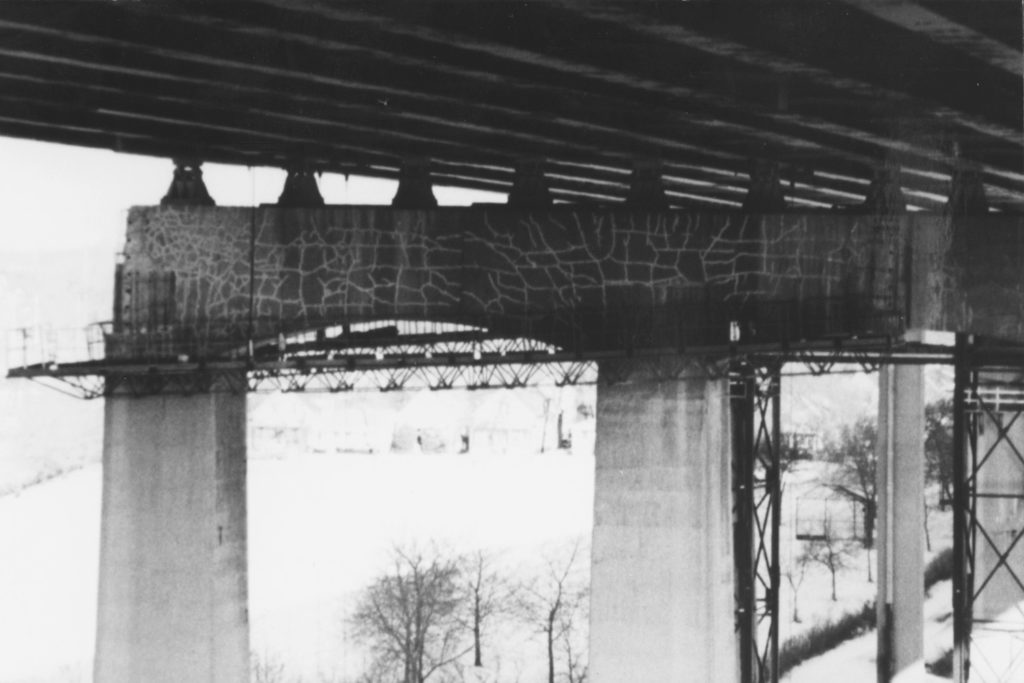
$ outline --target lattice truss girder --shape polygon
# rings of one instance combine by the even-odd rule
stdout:
[[[120,374],[54,375],[31,377],[39,383],[77,397],[89,399],[116,392],[137,396],[163,394],[186,395],[210,392],[340,392],[366,390],[392,391],[407,389],[454,389],[516,388],[544,384],[563,386],[595,383],[597,379],[597,364],[587,361],[511,363],[505,364],[386,366],[348,370],[342,367],[318,368],[258,368],[247,372],[243,369],[211,369],[187,371]]]
[[[1024,542],[1024,416],[1024,371],[992,368],[974,362],[969,342],[963,338],[957,347],[954,416],[954,553],[956,561],[954,576],[954,676],[957,682],[1003,683],[1024,680]]]
[[[778,533],[781,510],[781,489],[779,456],[780,434],[780,363],[756,366],[743,363],[734,365],[730,383],[733,432],[734,532],[736,567],[736,620],[740,651],[741,681],[745,683],[773,683],[778,681],[778,613],[780,578]]]
[[[301,370],[256,370],[249,374],[248,391],[266,391],[299,392],[305,391],[336,392],[359,390],[446,389],[459,388],[477,389],[490,388],[516,388],[548,383],[564,386],[596,382],[596,367],[592,362],[566,362],[453,365],[427,365],[386,367],[349,370],[337,368],[311,371]]]

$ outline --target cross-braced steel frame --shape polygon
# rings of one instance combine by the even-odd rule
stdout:
[[[954,436],[953,471],[954,555],[953,597],[954,629],[953,671],[955,682],[1007,683],[1024,679],[1024,566],[1020,566],[1024,521],[1019,519],[1009,528],[1002,528],[992,511],[996,505],[1020,514],[1024,507],[1024,453],[1024,366],[1009,367],[979,359],[968,336],[959,335],[955,355]],[[1019,468],[1018,477],[1007,477],[1006,465]]]
[[[757,366],[745,363],[734,365],[731,375],[731,397],[733,437],[734,503],[734,533],[736,576],[736,619],[740,656],[741,682],[746,683],[777,683],[779,674],[778,618],[780,575],[778,534],[781,510],[780,459],[780,364]]]

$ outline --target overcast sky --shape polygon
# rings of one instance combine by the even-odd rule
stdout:
[[[119,250],[124,237],[125,211],[132,205],[155,205],[168,189],[174,167],[170,160],[0,137],[0,183],[6,208],[3,249],[9,252],[25,252],[71,248]],[[282,188],[284,173],[280,169],[243,167],[207,164],[203,168],[208,190],[220,206],[240,206],[276,202]],[[394,181],[327,174],[320,179],[321,192],[328,204],[388,204],[396,191]],[[435,188],[439,203],[449,205],[467,204],[477,201],[502,201],[502,197],[486,193],[447,188]]]
[[[123,247],[128,207],[157,204],[166,192],[173,176],[173,162],[167,159],[0,137],[0,186],[4,200],[3,235],[0,250],[0,341],[5,341],[9,330],[24,328],[82,329],[90,323],[108,319],[115,256]],[[285,175],[281,169],[204,164],[203,170],[207,188],[219,206],[236,206],[275,203],[282,189]],[[396,190],[395,181],[327,174],[320,178],[320,190],[328,204],[389,204]],[[434,191],[441,205],[466,205],[470,203],[504,201],[504,197],[490,193],[438,187]]]

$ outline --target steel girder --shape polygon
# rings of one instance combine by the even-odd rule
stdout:
[[[743,363],[735,365],[731,377],[731,397],[733,440],[734,537],[736,576],[736,622],[739,645],[741,681],[745,683],[777,683],[779,675],[779,589],[780,585],[779,534],[781,507],[780,464],[780,364],[757,366]]]

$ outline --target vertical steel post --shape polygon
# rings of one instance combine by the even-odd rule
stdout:
[[[733,467],[734,515],[734,544],[736,621],[741,683],[754,683],[756,672],[756,633],[755,600],[753,480],[754,459],[752,452],[754,436],[754,383],[748,367],[743,365],[734,368],[730,381]]]
[[[771,508],[771,560],[769,569],[771,590],[766,607],[769,615],[768,652],[768,680],[777,683],[779,676],[779,617],[780,568],[779,547],[779,530],[781,526],[781,467],[780,458],[781,436],[781,366],[775,366],[771,371],[770,379],[769,398],[771,402],[772,422],[771,441],[769,445],[768,456],[770,460],[770,468],[766,469],[766,482]]]
[[[970,575],[972,566],[969,534],[970,534],[968,477],[971,470],[967,461],[968,456],[967,393],[970,389],[969,338],[963,333],[957,335],[954,357],[953,444],[953,597],[953,675],[955,683],[967,683],[969,675],[971,612],[971,586]]]
[[[731,385],[732,389],[735,517],[734,529],[736,579],[736,618],[739,643],[741,682],[746,683],[775,683],[778,679],[778,612],[780,577],[778,531],[781,523],[779,450],[781,422],[779,366],[760,369],[742,365],[734,369]]]

